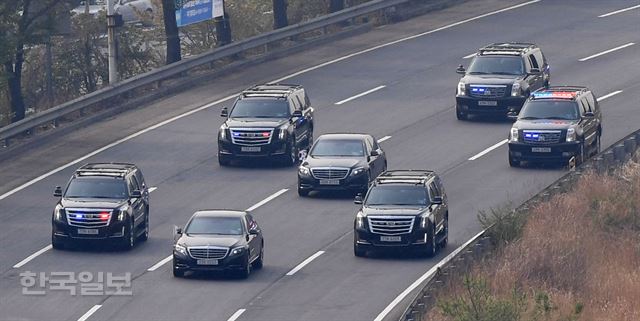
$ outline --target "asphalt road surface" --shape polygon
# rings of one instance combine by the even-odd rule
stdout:
[[[0,320],[351,320],[398,319],[402,306],[380,316],[389,303],[438,261],[483,229],[477,221],[477,211],[510,203],[517,205],[564,174],[564,168],[509,168],[505,141],[511,124],[507,121],[481,119],[463,122],[456,120],[453,107],[458,64],[468,65],[467,56],[483,45],[500,41],[534,42],[541,47],[551,65],[551,85],[587,85],[600,97],[604,119],[602,144],[606,147],[640,127],[640,8],[607,14],[639,5],[637,0],[549,0],[531,1],[473,1],[394,25],[385,26],[355,38],[342,40],[301,54],[260,65],[156,104],[158,108],[134,111],[81,130],[3,163],[0,214],[3,223],[0,235]],[[350,197],[330,193],[301,199],[296,192],[296,169],[266,164],[219,168],[216,157],[216,133],[223,119],[218,116],[222,106],[230,106],[229,96],[253,84],[279,79],[284,82],[302,84],[308,91],[316,110],[316,135],[328,132],[367,132],[377,136],[388,155],[389,169],[426,168],[441,172],[450,200],[450,245],[435,258],[395,256],[354,257],[352,227],[356,207]],[[158,188],[151,193],[151,239],[128,252],[100,249],[60,251],[50,249],[51,213],[54,205],[53,186],[64,184],[81,162],[122,161],[138,163],[150,185]],[[261,203],[253,212],[265,232],[265,267],[244,280],[220,276],[172,277],[170,260],[173,225],[183,225],[195,210],[207,208],[247,209]],[[51,272],[132,273],[132,295],[71,295],[69,291],[48,288],[44,295],[24,295],[19,272]],[[179,116],[199,106],[206,106],[183,116]],[[167,119],[163,125],[150,127]]]

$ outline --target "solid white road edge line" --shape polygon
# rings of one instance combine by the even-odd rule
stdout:
[[[434,274],[440,268],[446,264],[450,261],[460,252],[467,246],[481,236],[485,231],[479,233],[462,245],[448,255],[425,273],[394,299],[373,321],[383,321],[386,316],[406,297],[426,280]]]
[[[238,319],[246,310],[247,309],[240,309],[234,313],[228,320],[229,321],[234,321]]]
[[[245,211],[249,212],[252,211],[260,207],[279,196],[288,191],[288,189],[281,189],[281,190],[273,194],[256,204],[252,206]]]
[[[335,103],[335,105],[340,105],[353,100],[369,94],[384,88],[386,87],[386,85],[382,85],[380,86],[379,86],[361,93],[356,95],[340,101]]]
[[[300,270],[305,266],[315,259],[321,255],[325,253],[325,251],[318,251],[318,252],[308,258],[302,262],[286,274],[287,276],[291,276],[298,272]]]
[[[257,203],[251,207],[246,210],[247,211],[251,211],[256,209],[260,207],[279,196],[288,191],[288,189],[281,189],[281,190],[269,196],[263,200]],[[165,264],[172,260],[173,255],[171,255],[163,259],[151,267],[146,270],[148,271],[154,271],[156,270]]]
[[[618,91],[615,91],[605,95],[598,98],[597,99],[598,101],[602,101],[618,94],[622,93],[624,91],[620,90],[616,90]]]
[[[636,5],[628,8],[618,10],[601,15],[597,16],[600,18],[606,17],[624,12],[640,8],[640,5]]]
[[[32,260],[36,257],[42,254],[47,251],[52,249],[52,245],[50,244],[31,255],[21,261],[13,266],[13,268],[19,268],[23,266]]]
[[[475,53],[471,53],[473,54],[470,54],[466,56],[463,57],[463,59],[468,59],[473,57],[477,54]]]
[[[481,152],[470,158],[468,160],[472,161],[477,159],[481,157],[495,149],[503,145],[508,142],[508,139],[505,139],[495,144]]]
[[[600,56],[613,52],[623,49],[630,46],[634,45],[636,43],[631,42],[614,48],[595,54],[584,58],[579,59],[579,61],[583,62]]]
[[[89,158],[101,152],[155,129],[180,119],[211,107],[225,101],[235,98],[240,93],[236,93],[207,104],[195,109],[169,119],[125,137],[86,155],[57,168],[25,183],[1,195],[0,194],[0,201],[11,195],[66,168]],[[447,25],[425,32],[376,46],[357,52],[311,67],[310,67],[269,82],[274,83],[280,82],[317,69],[375,50],[444,30],[489,16],[508,11],[528,5],[536,3],[542,0],[533,0],[530,1],[484,14]]]
[[[377,142],[380,143],[385,141],[391,138],[393,136],[385,136],[379,139],[378,140]]]
[[[101,305],[94,305],[93,307],[77,320],[80,321],[85,321],[94,313],[103,306]]]

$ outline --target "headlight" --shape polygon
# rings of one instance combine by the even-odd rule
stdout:
[[[566,141],[567,142],[572,142],[576,140],[576,135],[575,128],[570,128],[567,130]]]
[[[279,141],[280,140],[284,140],[285,137],[287,133],[288,127],[285,126],[285,127],[280,128],[278,136]]]
[[[511,97],[512,96],[521,96],[521,88],[520,83],[516,82],[512,85]]]
[[[124,205],[117,209],[118,214],[117,219],[119,221],[123,221],[125,218],[126,214],[129,210],[129,205]]]
[[[359,229],[365,229],[365,225],[364,220],[365,219],[364,215],[360,212],[359,211],[356,217],[356,228]]]
[[[466,94],[466,90],[465,83],[461,81],[461,82],[458,83],[457,91],[457,95],[460,96],[464,96]]]
[[[518,141],[519,137],[518,130],[517,128],[511,128],[509,141],[514,142]]]
[[[299,166],[299,174],[302,176],[309,176],[310,174],[310,169],[307,167],[303,166]]]
[[[230,255],[230,256],[234,256],[243,254],[247,249],[247,248],[243,246],[244,247],[238,247],[231,250]]]
[[[363,167],[360,167],[353,169],[351,173],[352,176],[354,176],[362,174],[366,169]]]
[[[54,219],[57,221],[63,221],[65,217],[64,216],[64,208],[59,204],[55,206],[54,213]]]
[[[425,229],[427,226],[429,222],[428,215],[423,215],[425,216],[421,216],[421,221],[420,225],[422,229]]]
[[[175,251],[184,255],[187,255],[187,252],[186,247],[183,246],[179,244],[175,244],[174,247],[174,251]]]
[[[224,125],[222,125],[219,130],[219,138],[222,140],[227,140],[227,133],[226,126]]]

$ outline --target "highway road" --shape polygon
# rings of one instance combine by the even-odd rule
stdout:
[[[193,111],[180,117],[181,105],[173,112],[142,119],[144,112],[126,114],[72,134],[75,139],[42,146],[42,151],[18,155],[3,164],[0,211],[3,227],[0,237],[0,320],[350,320],[398,319],[399,308],[381,314],[386,306],[433,265],[482,229],[477,220],[477,211],[507,204],[517,205],[564,174],[564,168],[509,168],[505,141],[511,122],[487,119],[457,122],[453,108],[458,64],[468,65],[466,57],[485,44],[501,41],[534,42],[540,46],[551,64],[551,85],[587,85],[600,97],[604,120],[602,144],[608,146],[640,126],[640,9],[637,0],[491,1],[470,2],[370,32],[355,39],[345,39],[313,50],[309,57],[326,54],[314,62],[303,54],[256,66],[225,78],[229,83],[215,84],[182,97]],[[295,191],[296,169],[268,164],[254,164],[219,168],[216,157],[216,133],[223,119],[218,116],[222,106],[230,106],[229,98],[240,88],[276,79],[305,86],[316,109],[316,135],[328,132],[368,132],[381,139],[389,160],[389,168],[429,168],[441,173],[450,201],[450,244],[435,258],[380,255],[369,258],[354,258],[352,224],[356,208],[351,197],[328,193],[300,199]],[[103,249],[60,251],[50,249],[50,217],[54,203],[53,186],[64,185],[78,164],[95,161],[122,161],[138,163],[154,190],[151,194],[151,239],[126,252]],[[172,277],[168,257],[171,253],[173,225],[183,225],[195,210],[207,208],[251,209],[265,233],[265,267],[244,280],[218,276]],[[45,295],[23,295],[19,273],[24,272],[107,272],[132,275],[132,296],[72,295],[67,291],[49,289]],[[6,171],[17,167],[29,173],[16,176]],[[105,137],[117,142],[103,147]],[[180,99],[166,100],[179,105]]]

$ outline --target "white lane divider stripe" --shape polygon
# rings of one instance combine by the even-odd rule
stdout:
[[[155,187],[150,187],[148,188],[148,192],[151,193],[159,188],[157,187],[153,186]]]
[[[473,54],[470,54],[466,56],[463,57],[463,59],[468,59],[473,57],[477,54],[475,53],[471,53]]]
[[[335,103],[335,105],[340,105],[345,103],[356,99],[372,93],[386,87],[386,85],[382,85],[369,90],[368,90],[364,92],[348,98]]]
[[[78,321],[85,321],[94,313],[103,306],[101,305],[94,305],[93,307],[77,320]]]
[[[598,98],[597,99],[598,101],[602,101],[618,94],[622,93],[624,91],[620,90],[616,90],[618,91],[615,91],[605,95]]]
[[[313,255],[305,260],[286,274],[287,276],[291,276],[298,272],[300,270],[307,265],[312,261],[321,255],[325,253],[325,251],[319,251]]]
[[[504,140],[497,143],[488,148],[472,157],[467,160],[473,161],[485,155],[495,149],[507,143],[508,141],[509,140],[505,139]]]
[[[173,256],[174,255],[169,255],[169,256],[163,259],[151,267],[146,270],[151,272],[156,270],[162,266],[163,265],[172,260]]]
[[[583,62],[600,56],[613,52],[629,47],[635,45],[634,41],[629,43],[613,48],[596,54],[583,58],[579,59],[579,61]]]
[[[47,251],[52,249],[52,245],[50,244],[43,248],[26,258],[13,266],[13,268],[19,268],[23,266],[32,260],[36,257],[42,254]]]
[[[245,309],[240,309],[234,313],[228,320],[229,321],[235,321],[247,310]]]
[[[272,200],[283,194],[289,190],[287,189],[281,189],[281,190],[273,194],[261,201],[247,209],[246,211],[252,211],[262,206]]]
[[[640,5],[636,5],[631,7],[618,10],[601,15],[597,16],[600,18],[606,17],[617,14],[636,9],[640,8]]]
[[[384,142],[385,141],[391,138],[393,136],[385,136],[383,137],[379,139],[378,138],[378,143]]]
[[[485,231],[482,231],[452,252],[426,272],[393,300],[373,321],[383,321],[392,310],[400,303],[412,292],[425,281],[434,274],[436,273],[436,271],[442,267],[450,261],[460,252],[465,248],[472,242],[482,235]]]

